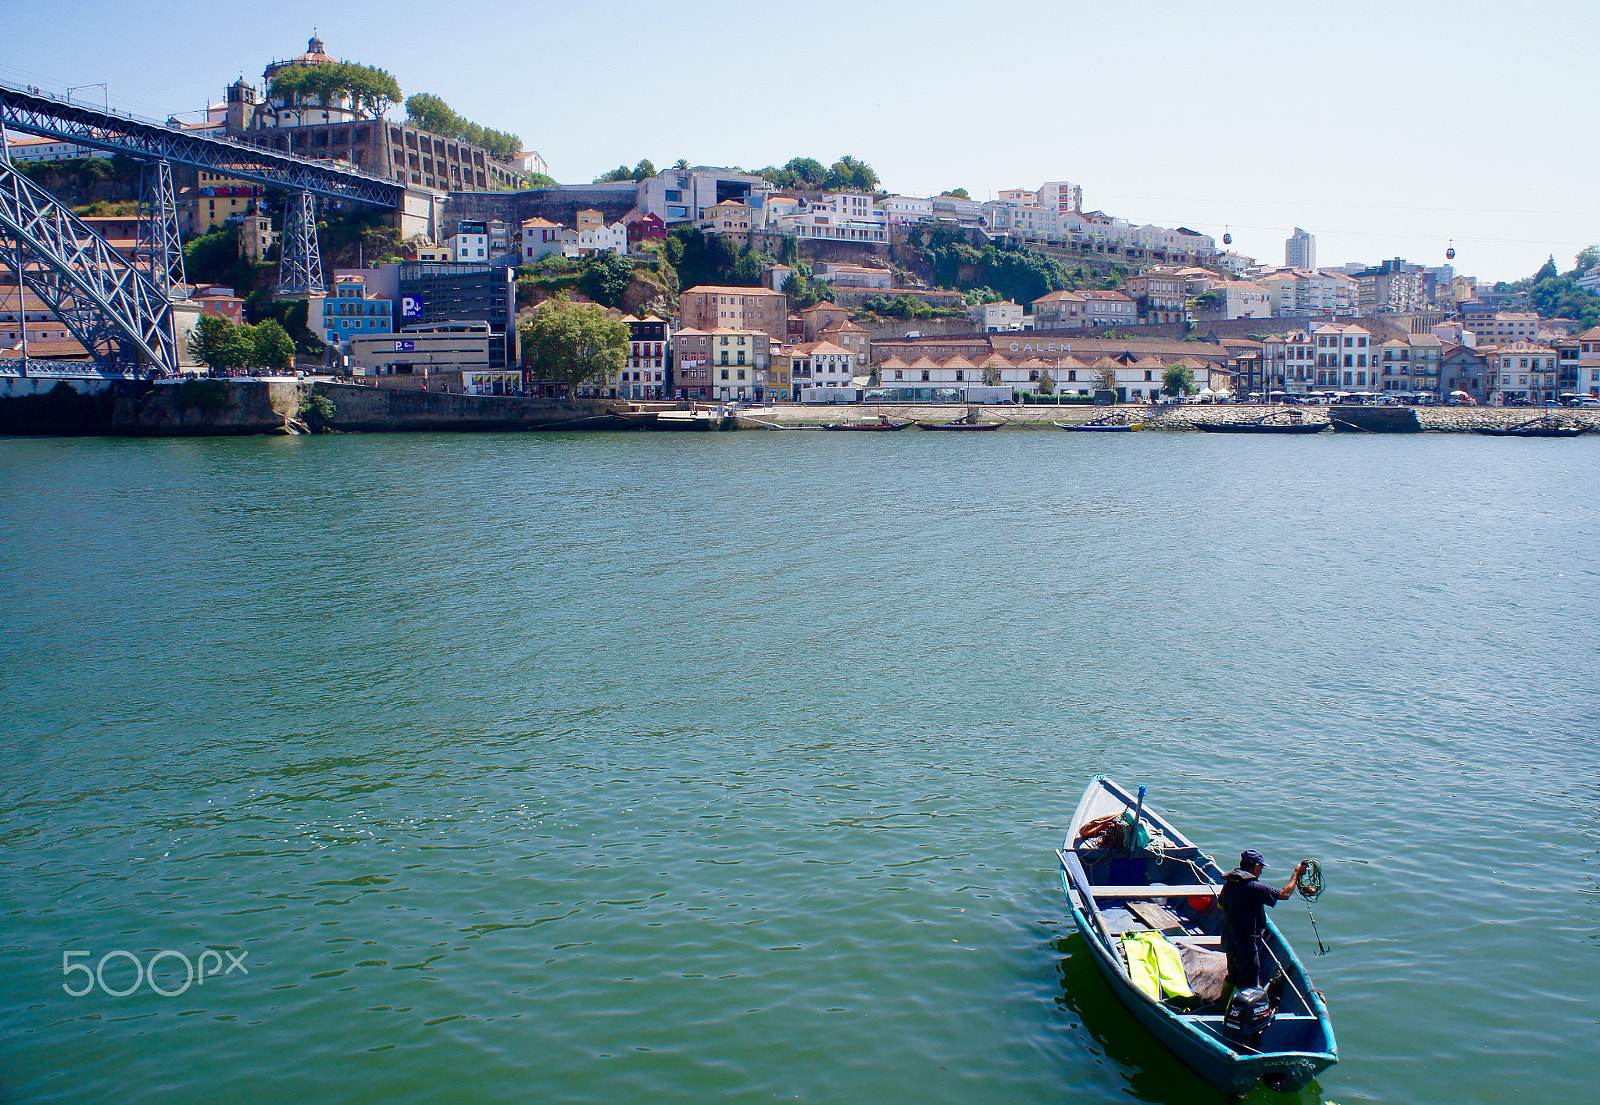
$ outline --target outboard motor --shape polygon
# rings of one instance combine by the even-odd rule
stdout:
[[[1228,1042],[1254,1048],[1275,1019],[1286,977],[1280,972],[1266,986],[1238,990],[1232,996],[1225,1014],[1222,1035]]]

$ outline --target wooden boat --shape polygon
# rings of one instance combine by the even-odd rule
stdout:
[[[867,422],[857,422],[825,423],[820,427],[825,430],[840,431],[858,431],[877,432],[902,430],[913,424],[910,420],[895,422],[881,415],[878,420]]]
[[[932,423],[919,421],[915,423],[920,429],[936,431],[991,431],[1000,429],[1006,423],[1002,422],[968,422],[959,420],[945,423]]]
[[[1219,1001],[1226,972],[1225,957],[1218,951],[1223,917],[1216,901],[1225,873],[1167,821],[1111,780],[1097,776],[1089,783],[1071,820],[1072,834],[1057,853],[1072,917],[1109,985],[1137,1019],[1178,1058],[1226,1094],[1243,1095],[1259,1080],[1275,1091],[1293,1091],[1304,1087],[1316,1074],[1337,1062],[1336,1043],[1327,1008],[1285,939],[1268,918],[1264,954],[1280,966],[1286,978],[1277,1015],[1254,1045],[1229,1040],[1224,1034],[1224,1011]],[[1159,933],[1177,949],[1195,998],[1156,998],[1134,980],[1122,942],[1124,934]],[[1124,847],[1110,835],[1079,841],[1082,827],[1108,815],[1136,828],[1119,834],[1138,846]],[[1137,828],[1148,830],[1149,840],[1141,843]],[[1138,936],[1134,939],[1160,941],[1162,937]]]
[[[1081,424],[1054,422],[1052,424],[1063,430],[1078,432],[1130,432],[1144,429],[1149,422],[1125,423],[1112,423],[1101,420],[1096,420]]]
[[[1329,428],[1329,423],[1316,421],[1295,423],[1287,422],[1251,421],[1247,422],[1221,423],[1197,422],[1192,424],[1201,431],[1212,433],[1259,434],[1311,434],[1323,432]]]
[[[1593,427],[1584,423],[1568,422],[1558,418],[1546,416],[1509,426],[1485,426],[1475,427],[1476,433],[1488,436],[1503,436],[1533,438],[1565,438],[1578,436],[1589,431]]]

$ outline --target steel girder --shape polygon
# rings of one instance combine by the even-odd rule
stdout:
[[[280,253],[280,273],[277,291],[279,295],[321,295],[324,291],[319,243],[317,233],[314,197],[307,191],[289,199],[285,214],[283,238]]]
[[[291,191],[307,191],[323,196],[388,209],[399,208],[406,186],[377,176],[225,139],[185,132],[163,124],[58,100],[53,96],[27,92],[0,81],[0,125],[15,130],[154,161],[174,162]]]
[[[145,262],[151,281],[169,300],[177,289],[183,297],[187,295],[184,261],[169,163],[163,161],[141,168],[139,241],[135,252],[136,259]]]
[[[154,368],[177,371],[178,357],[171,304],[153,282],[66,208],[16,170],[7,158],[0,157],[0,263],[11,267],[99,363],[126,366],[141,359]]]

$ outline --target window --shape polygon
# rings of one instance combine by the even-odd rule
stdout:
[[[925,382],[929,380],[929,370],[921,370],[921,380]]]
[[[729,369],[721,369],[720,374],[720,380],[729,380]]]

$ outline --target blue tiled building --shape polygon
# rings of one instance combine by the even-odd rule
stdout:
[[[394,332],[392,302],[389,297],[369,291],[363,276],[342,275],[337,278],[333,296],[320,298],[321,319],[312,323],[330,346],[337,347],[348,343],[354,338]]]

